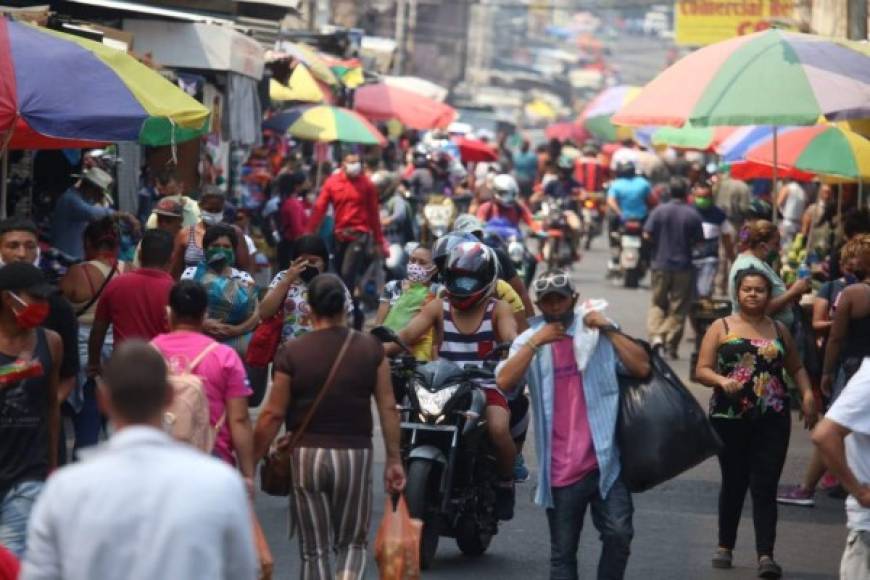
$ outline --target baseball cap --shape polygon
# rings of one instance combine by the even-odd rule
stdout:
[[[183,217],[183,207],[179,201],[167,198],[161,198],[152,213],[163,216],[179,218]]]
[[[85,180],[93,184],[102,189],[107,189],[114,181],[111,175],[104,170],[98,167],[90,167],[80,175],[81,179]]]
[[[14,292],[24,291],[35,297],[42,298],[48,298],[53,291],[53,287],[47,282],[45,277],[41,270],[31,264],[24,262],[14,262],[0,268],[0,290],[6,290]]]
[[[576,293],[570,273],[562,269],[554,269],[546,272],[539,277],[533,282],[532,287],[538,298],[551,293],[557,293],[567,297],[573,297]]]

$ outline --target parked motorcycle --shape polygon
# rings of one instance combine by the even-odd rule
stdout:
[[[521,279],[528,288],[534,278],[538,260],[526,246],[522,230],[509,220],[501,217],[496,217],[488,221],[485,226],[485,236],[495,236],[499,241],[498,245],[504,249]]]
[[[495,487],[498,481],[494,456],[485,425],[486,396],[478,381],[494,382],[495,357],[506,351],[508,345],[500,345],[491,354],[493,361],[487,368],[461,368],[454,363],[444,360],[420,363],[403,354],[391,362],[393,379],[403,386],[396,388],[402,419],[402,454],[407,476],[405,494],[411,516],[423,522],[420,550],[421,568],[426,569],[432,565],[440,537],[453,537],[463,555],[480,556],[487,550],[494,535],[498,534],[498,521],[495,514]],[[395,342],[407,350],[394,332],[384,327],[376,327],[371,333],[383,342]]]
[[[542,233],[538,235],[542,238],[542,255],[549,268],[566,268],[572,264],[574,256],[572,233],[565,212],[570,206],[572,199],[548,197],[541,203],[541,210],[538,217],[544,225]]]
[[[644,251],[643,230],[643,223],[639,220],[626,220],[617,231],[611,232],[610,236],[615,236],[618,241],[612,248],[613,253],[610,268],[615,270],[614,274],[622,276],[624,288],[637,288],[640,281],[645,275],[648,266]]]

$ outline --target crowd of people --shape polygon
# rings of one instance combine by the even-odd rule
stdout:
[[[623,578],[634,532],[632,496],[620,477],[620,448],[615,435],[622,375],[643,379],[651,373],[651,356],[678,358],[689,311],[724,301],[732,312],[699,331],[696,380],[713,389],[709,418],[722,442],[718,537],[712,567],[730,568],[746,490],[752,495],[759,577],[779,578],[783,571],[774,558],[778,502],[809,506],[825,473],[847,492],[850,535],[842,565],[842,579],[870,578],[865,535],[870,533],[870,428],[866,425],[870,362],[870,222],[850,189],[836,205],[828,185],[790,182],[774,193],[768,181],[749,185],[680,151],[661,156],[629,141],[610,149],[587,144],[495,141],[498,160],[463,165],[450,136],[406,134],[387,148],[345,151],[336,168],[312,162],[305,147],[289,148],[279,160],[268,146],[253,152],[250,164],[269,174],[262,195],[230,199],[217,187],[187,188],[171,166],[149,174],[136,217],[103,203],[112,175],[92,166],[58,199],[50,237],[18,216],[0,223],[0,546],[21,560],[23,580],[124,578],[255,578],[265,558],[252,508],[258,463],[283,452],[289,454],[291,520],[299,535],[302,578],[363,578],[372,515],[374,400],[386,453],[384,488],[400,494],[405,486],[399,418],[388,359],[400,350],[361,331],[368,323],[392,328],[418,361],[447,360],[462,366],[481,366],[498,343],[511,344],[490,385],[484,383],[486,428],[496,457],[496,516],[504,522],[514,518],[515,484],[530,477],[516,433],[518,393],[529,392],[538,467],[535,502],[545,508],[551,538],[550,579],[578,578],[578,544],[587,505],[603,542],[598,578]],[[582,199],[605,198],[612,232],[629,219],[643,223],[644,255],[651,272],[647,351],[574,283],[574,268],[582,268]],[[528,289],[503,239],[486,226],[497,217],[526,232],[529,253],[544,226],[535,213],[543,200],[561,197],[572,239],[573,267],[540,266]],[[209,444],[205,453],[179,441],[166,410],[189,400],[192,379],[207,398]],[[799,487],[779,487],[789,443],[793,407],[798,409],[818,448]],[[456,208],[449,231],[432,240],[421,229],[422,207],[431,193],[451,198]],[[52,258],[57,249],[75,262],[59,270]]]

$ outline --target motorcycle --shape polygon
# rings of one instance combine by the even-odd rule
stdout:
[[[618,242],[612,249],[614,253],[612,257],[611,268],[617,269],[615,274],[622,274],[624,288],[636,288],[646,272],[647,266],[644,250],[643,229],[643,223],[639,220],[626,220],[617,231],[611,232],[611,236],[615,236]]]
[[[574,253],[572,232],[564,211],[570,208],[571,199],[549,197],[542,202],[539,218],[544,225],[543,231],[538,235],[542,238],[542,255],[549,268],[563,268],[568,267],[574,262]]]
[[[485,226],[485,235],[495,234],[502,242],[502,246],[525,285],[530,286],[535,274],[537,266],[537,259],[528,249],[525,244],[522,230],[516,225],[501,216],[489,220]]]
[[[456,206],[451,198],[442,194],[430,194],[422,210],[423,222],[421,225],[421,243],[430,245],[437,239],[448,233],[457,215]]]
[[[584,227],[584,247],[587,251],[590,248],[592,240],[603,232],[603,225],[605,212],[604,207],[606,202],[604,196],[593,194],[589,194],[582,200],[581,215]]]
[[[390,363],[402,418],[402,457],[406,472],[405,496],[411,516],[422,521],[420,552],[421,569],[431,568],[441,536],[455,538],[460,551],[467,556],[480,556],[487,550],[493,537],[498,533],[498,521],[495,514],[495,487],[498,481],[495,460],[485,423],[486,396],[478,381],[494,382],[495,359],[485,368],[461,368],[454,363],[444,360],[420,363],[408,355],[401,355]],[[370,333],[383,342],[395,342],[408,351],[393,331],[384,327],[376,327]],[[490,354],[494,357],[506,351],[508,345],[500,345]]]

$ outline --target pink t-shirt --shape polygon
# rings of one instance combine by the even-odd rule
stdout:
[[[252,394],[242,361],[234,349],[229,346],[218,344],[193,371],[202,379],[209,403],[210,419],[212,425],[216,425],[225,412],[228,399],[246,397]],[[177,331],[157,336],[152,342],[177,372],[183,369],[215,340],[200,333],[185,331]],[[214,454],[231,464],[235,464],[229,428],[226,418],[215,442]]]
[[[551,486],[556,487],[564,487],[578,482],[597,468],[597,461],[589,423],[581,373],[578,371],[573,349],[573,340],[570,336],[552,344],[554,372],[554,408],[551,461]]]

